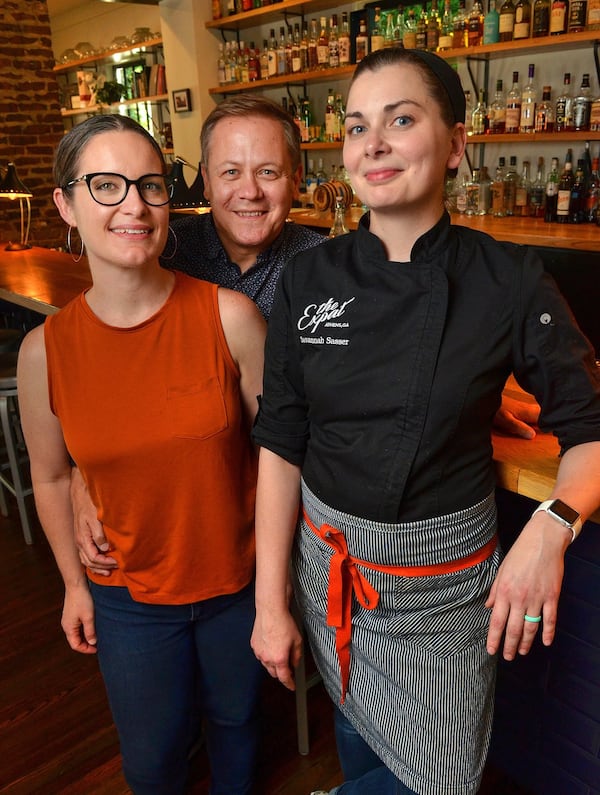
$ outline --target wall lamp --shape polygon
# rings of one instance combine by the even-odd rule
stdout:
[[[6,173],[0,181],[0,198],[4,198],[12,200],[19,200],[20,208],[20,242],[9,242],[5,249],[7,251],[20,251],[31,248],[28,242],[31,220],[31,209],[30,200],[33,195],[26,186],[22,183],[17,174],[15,164],[10,161],[7,166]]]

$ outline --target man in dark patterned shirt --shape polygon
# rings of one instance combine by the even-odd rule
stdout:
[[[277,282],[283,266],[296,253],[321,243],[324,237],[306,228],[286,220],[301,179],[300,142],[299,132],[291,116],[274,102],[255,95],[237,95],[222,102],[206,118],[201,132],[202,168],[206,197],[211,203],[211,213],[178,216],[170,220],[178,244],[173,255],[168,249],[162,265],[243,293],[254,300],[265,317],[269,315]]]

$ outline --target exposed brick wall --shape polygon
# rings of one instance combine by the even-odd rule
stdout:
[[[60,112],[58,85],[52,69],[54,63],[47,3],[43,0],[2,0],[0,7],[0,165],[4,168],[9,160],[14,160],[20,180],[33,192],[30,242],[39,246],[56,247],[64,244],[64,225],[52,201],[52,162],[54,150],[63,134],[63,124]],[[20,230],[20,215],[18,203],[0,198],[0,240],[18,239]]]

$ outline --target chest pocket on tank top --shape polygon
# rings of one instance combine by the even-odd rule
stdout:
[[[224,396],[218,378],[210,378],[200,383],[189,384],[173,387],[169,387],[167,391],[167,403],[168,425],[171,434],[176,437],[204,439],[215,435],[228,428],[228,419]]]

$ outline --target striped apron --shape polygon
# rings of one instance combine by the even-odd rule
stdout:
[[[488,747],[492,721],[495,660],[485,649],[490,610],[483,607],[500,562],[500,552],[496,542],[496,511],[493,495],[470,508],[440,517],[408,523],[386,524],[355,517],[328,507],[302,483],[303,512],[294,548],[295,585],[313,655],[328,692],[362,737],[401,781],[420,795],[467,795],[478,791]]]

